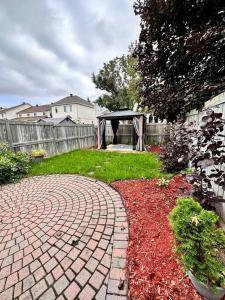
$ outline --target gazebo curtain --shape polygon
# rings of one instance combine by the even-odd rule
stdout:
[[[102,119],[99,124],[100,134],[100,145],[101,149],[105,149],[107,148],[106,143],[105,134],[106,124],[106,120],[104,119]]]
[[[133,145],[133,149],[139,151],[143,151],[144,149],[145,129],[145,120],[143,115],[141,115],[137,117],[135,115],[133,118]],[[98,125],[98,149],[107,149],[105,133],[106,131],[106,118],[99,118]],[[114,136],[113,139],[113,144],[117,144],[117,133],[119,125],[119,118],[111,120],[111,124]]]
[[[138,137],[138,141],[136,147],[136,151],[140,151],[140,131],[139,118],[135,117],[133,119],[134,128]]]
[[[117,138],[117,132],[119,125],[119,120],[117,119],[113,119],[112,121],[111,119],[111,124],[114,136],[113,137],[113,142],[111,143],[116,144],[118,143]]]
[[[132,130],[132,136],[133,150],[137,150],[136,149],[138,138],[136,131],[133,125]]]

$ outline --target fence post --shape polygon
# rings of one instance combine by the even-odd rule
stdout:
[[[13,143],[12,134],[10,126],[9,121],[8,119],[5,119],[6,130],[7,134],[7,142],[10,148],[13,150]]]
[[[57,146],[56,141],[55,127],[52,123],[51,127],[52,126],[53,142],[54,146],[54,153],[55,151],[54,155],[57,154],[58,154]]]
[[[144,118],[141,114],[139,121],[139,132],[140,146],[140,151],[141,151],[145,150],[143,148],[143,141],[144,143],[143,138],[143,128],[144,122]]]
[[[80,144],[81,146],[80,139],[80,123],[79,125],[75,125],[77,130],[76,129],[77,133],[77,139],[78,149],[82,149],[81,148]]]
[[[96,130],[97,130],[94,124],[92,124],[92,128],[93,142],[94,143],[93,146],[96,146],[96,142],[97,134]]]

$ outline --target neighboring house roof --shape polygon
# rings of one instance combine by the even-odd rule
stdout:
[[[109,110],[105,108],[103,111],[103,109],[100,111],[98,111],[97,109],[96,114],[98,113],[99,115],[101,115],[99,114],[104,115],[110,112]]]
[[[16,118],[12,119],[12,121],[16,121],[21,122],[19,121],[24,122],[22,121],[27,122],[37,122],[43,119],[48,118],[47,116],[33,116],[31,117],[24,117]]]
[[[72,95],[71,93],[71,95],[60,100],[52,104],[52,106],[64,105],[69,104],[69,105],[72,104],[77,104],[90,107],[93,108],[94,108],[94,104],[75,95]]]
[[[37,106],[32,106],[23,110],[17,113],[20,114],[29,113],[42,112],[46,112],[50,111],[51,107],[51,105],[35,105]]]
[[[136,112],[129,110],[120,110],[120,111],[105,113],[107,114],[103,114],[99,116],[98,117],[98,118],[111,119],[117,118],[126,119],[132,118],[132,117],[144,115],[143,113]]]
[[[15,106],[3,109],[0,111],[1,113],[5,113],[9,111],[20,107],[24,105],[28,105],[32,106],[28,103],[22,102],[24,103]]]
[[[6,109],[4,108],[0,108],[0,113]]]
[[[39,121],[43,121],[45,123],[53,123],[54,125],[58,125],[64,121],[65,121],[65,120],[73,123],[76,124],[73,120],[70,119],[72,118],[67,117],[63,118],[47,118]]]

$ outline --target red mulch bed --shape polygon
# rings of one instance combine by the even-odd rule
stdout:
[[[130,240],[128,249],[129,283],[129,296],[131,300],[164,300],[168,299],[173,300],[198,300],[202,299],[192,286],[182,267],[177,260],[173,247],[173,238],[168,219],[168,215],[174,206],[176,197],[191,187],[184,180],[180,175],[173,178],[170,182],[168,187],[159,187],[157,179],[147,180],[136,180],[116,182],[113,185],[121,194],[125,201],[125,205],[127,209],[130,227]]]
[[[158,154],[162,154],[163,151],[162,150],[160,146],[154,145],[151,145],[147,146],[147,151],[153,153]]]

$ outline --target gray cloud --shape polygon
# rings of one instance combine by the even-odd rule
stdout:
[[[15,95],[20,97],[49,98],[56,98],[72,92],[82,96],[94,98],[98,93],[91,81],[91,72],[97,72],[103,63],[116,56],[126,53],[129,44],[137,38],[139,28],[138,24],[139,20],[134,15],[132,7],[132,1],[124,0],[46,0],[39,1],[35,0],[8,0],[0,2],[0,63],[1,67],[0,78],[0,95]]]

